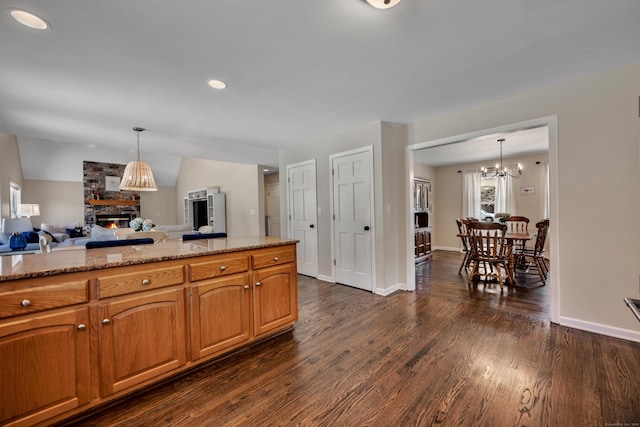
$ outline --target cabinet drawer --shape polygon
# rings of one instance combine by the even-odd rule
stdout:
[[[287,247],[261,251],[252,254],[252,265],[253,269],[256,269],[294,262],[296,259],[295,245],[291,247]]]
[[[0,292],[0,318],[8,317],[32,313],[50,309],[84,303],[88,302],[88,280],[62,283],[10,291]]]
[[[138,292],[153,289],[180,284],[184,282],[183,266],[177,265],[169,267],[149,269],[144,271],[105,276],[98,276],[98,294],[99,298],[104,298]]]
[[[189,265],[190,271],[190,281],[196,281],[228,275],[248,271],[248,257],[244,256],[230,257],[226,256],[224,257],[220,257],[199,263],[192,263]]]

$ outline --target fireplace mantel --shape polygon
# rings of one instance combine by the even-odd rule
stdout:
[[[101,206],[110,205],[114,206],[118,205],[131,206],[138,204],[138,200],[109,200],[91,199],[87,199],[87,201],[90,205],[95,206]]]

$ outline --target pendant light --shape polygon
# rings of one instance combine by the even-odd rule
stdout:
[[[130,161],[126,166],[122,180],[119,186],[120,190],[135,191],[157,191],[157,187],[150,166],[145,162],[140,161],[139,137],[139,133],[146,130],[137,126],[132,129],[137,133],[137,161]]]
[[[401,0],[366,0],[367,3],[373,7],[379,9],[388,9],[398,4]]]
[[[522,166],[519,162],[517,165],[517,172],[514,174],[509,172],[508,168],[503,166],[502,145],[505,139],[498,139],[497,141],[500,145],[500,163],[496,165],[495,169],[494,169],[492,174],[489,174],[489,170],[483,167],[481,169],[482,177],[487,178],[496,178],[500,177],[503,178],[507,176],[514,178],[520,178],[522,175]]]

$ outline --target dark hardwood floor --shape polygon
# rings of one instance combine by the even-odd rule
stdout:
[[[134,396],[88,418],[74,421],[73,425],[108,426],[265,426],[288,425],[315,426],[554,426],[591,426],[640,425],[640,344],[549,324],[549,286],[526,289],[507,288],[501,293],[497,284],[466,287],[467,274],[457,275],[460,254],[436,251],[432,261],[417,266],[417,290],[383,297],[341,285],[330,284],[303,276],[299,276],[299,300],[300,318],[295,330],[176,380]],[[526,284],[536,287],[533,276]]]

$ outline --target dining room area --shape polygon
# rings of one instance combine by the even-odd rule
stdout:
[[[538,311],[548,319],[551,301],[551,230],[554,224],[550,208],[548,126],[531,126],[477,137],[413,151],[413,177],[431,182],[429,214],[431,256],[427,262],[415,262],[416,291],[428,281],[432,292],[440,292],[436,288],[455,294],[461,292],[467,297],[477,298],[490,304],[523,301],[526,312]],[[432,276],[435,272],[439,279],[434,281]]]

